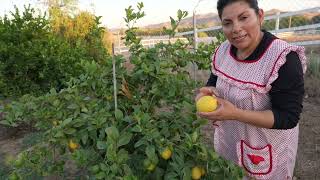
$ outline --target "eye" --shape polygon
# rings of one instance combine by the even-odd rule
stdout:
[[[222,24],[223,26],[227,26],[231,24],[230,22],[223,22]]]
[[[239,18],[241,19],[239,20],[245,20],[249,17],[245,16],[243,16]]]

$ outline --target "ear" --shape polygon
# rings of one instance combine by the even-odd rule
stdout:
[[[259,9],[258,17],[259,19],[260,25],[261,27],[264,21],[264,13],[263,9]]]

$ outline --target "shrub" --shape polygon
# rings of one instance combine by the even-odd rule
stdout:
[[[102,33],[103,29],[100,28],[98,18],[94,22],[94,27],[89,31],[85,42],[82,37],[71,42],[67,39],[58,35],[52,31],[52,27],[48,18],[44,15],[40,15],[36,16],[34,9],[29,7],[25,7],[24,12],[20,13],[17,7],[13,13],[11,11],[12,19],[5,15],[0,21],[0,31],[1,35],[0,40],[0,93],[5,96],[19,96],[30,93],[37,95],[43,94],[47,92],[52,88],[61,89],[70,78],[79,76],[83,72],[82,61],[96,61],[103,64],[108,55],[102,43]]]

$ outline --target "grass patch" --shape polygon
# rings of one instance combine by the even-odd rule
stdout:
[[[309,62],[307,72],[305,78],[305,86],[306,94],[311,97],[320,97],[320,59],[320,55],[311,53],[308,57],[307,56]]]

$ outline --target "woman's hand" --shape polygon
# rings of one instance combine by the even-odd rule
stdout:
[[[207,86],[209,87],[203,87],[197,90],[195,94],[196,94],[195,101],[196,101],[203,96],[215,96],[215,97],[219,96],[218,92],[216,88],[212,86]]]
[[[237,119],[240,109],[239,109],[230,102],[226,100],[216,97],[218,102],[218,107],[215,111],[211,112],[199,112],[197,113],[200,117],[213,121],[233,120]]]

